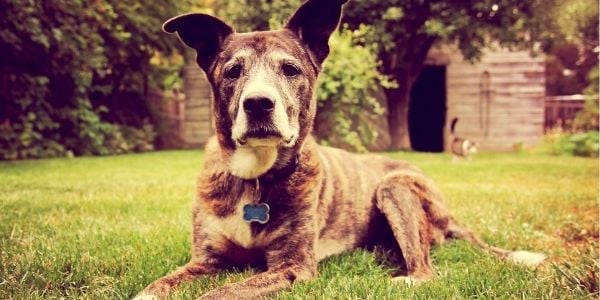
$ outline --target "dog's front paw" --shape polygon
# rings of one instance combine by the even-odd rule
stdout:
[[[171,290],[171,286],[163,279],[159,279],[148,286],[137,294],[132,300],[156,300],[165,299],[168,297]]]

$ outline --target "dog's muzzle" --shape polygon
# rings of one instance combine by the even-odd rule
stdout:
[[[297,133],[291,132],[289,128],[288,117],[281,105],[271,93],[259,91],[246,94],[241,103],[241,109],[238,113],[237,123],[234,127],[233,137],[237,145],[241,147],[254,147],[275,146],[291,147],[295,142]]]

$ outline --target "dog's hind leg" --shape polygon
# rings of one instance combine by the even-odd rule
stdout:
[[[402,253],[406,266],[407,276],[396,277],[393,281],[402,281],[410,284],[422,282],[431,279],[434,275],[431,265],[429,250],[432,244],[438,243],[443,240],[445,229],[450,218],[449,214],[441,202],[441,196],[431,181],[418,171],[411,169],[405,169],[388,174],[379,185],[376,192],[376,204],[378,208],[385,216]]]
[[[453,218],[443,203],[443,197],[431,180],[415,169],[405,169],[392,172],[387,175],[379,185],[376,192],[376,204],[378,208],[385,216],[392,230],[406,264],[407,276],[397,277],[395,281],[401,281],[409,283],[418,283],[433,277],[429,254],[431,245],[441,244],[446,238],[462,239],[487,251],[502,259],[513,262],[530,266],[537,266],[545,260],[545,255],[527,251],[511,251],[489,245],[480,239],[472,231],[461,225]]]
[[[192,260],[183,266],[163,277],[156,280],[148,286],[133,299],[136,300],[154,300],[167,298],[171,291],[182,283],[188,281],[190,281],[200,276],[217,273],[217,268],[208,264]]]

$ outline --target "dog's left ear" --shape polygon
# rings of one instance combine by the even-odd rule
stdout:
[[[285,27],[297,34],[300,38],[309,48],[313,52],[320,65],[329,54],[329,48],[328,41],[330,36],[339,24],[342,12],[342,5],[348,0],[308,0],[298,9],[290,19]]]
[[[215,17],[209,15],[197,13],[192,13],[175,17],[168,20],[163,24],[163,31],[170,33],[177,33],[183,43],[187,46],[196,50],[197,54],[197,63],[207,72],[221,48],[222,44],[226,37],[233,33],[234,29],[226,23]]]

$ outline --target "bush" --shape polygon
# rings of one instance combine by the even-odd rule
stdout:
[[[162,21],[176,14],[178,9],[170,2],[162,4],[130,1],[102,0],[90,2],[82,1],[38,1],[16,0],[3,3],[0,14],[0,159],[15,159],[78,155],[99,155],[139,151],[152,148],[153,129],[147,121],[151,116],[144,100],[151,85],[166,84],[164,78],[170,70],[159,69],[160,64],[152,64],[150,59],[163,52],[166,58],[174,52],[177,42],[164,37],[160,30]]]
[[[599,126],[599,69],[597,65],[596,67],[591,70],[588,77],[590,84],[585,90],[586,100],[585,104],[584,109],[577,114],[574,123],[574,128],[577,130],[598,130]]]
[[[367,151],[367,147],[377,138],[377,131],[374,124],[376,119],[381,117],[384,111],[374,95],[378,88],[383,87],[389,88],[395,84],[387,77],[378,72],[379,62],[377,58],[377,48],[372,45],[364,45],[364,38],[371,29],[365,25],[356,30],[343,29],[331,37],[330,44],[331,52],[324,64],[317,91],[318,109],[315,125],[315,132],[318,139],[325,143],[352,150],[362,152]]]
[[[560,129],[555,129],[545,136],[545,146],[548,152],[558,155],[562,154],[591,157],[598,157],[600,149],[599,142],[599,108],[598,89],[599,69],[596,67],[590,71],[588,77],[590,84],[585,90],[586,100],[584,109],[577,114],[573,124],[574,133],[566,132]]]
[[[579,133],[566,133],[557,129],[546,135],[545,142],[547,150],[549,153],[557,155],[571,155],[589,157],[598,157],[600,149],[599,140],[599,132],[595,130]]]

